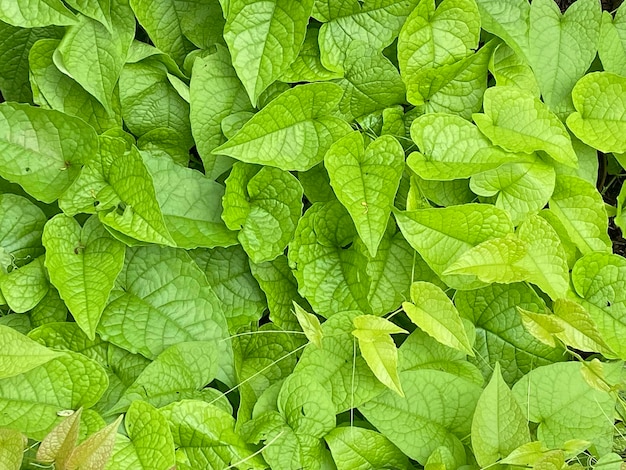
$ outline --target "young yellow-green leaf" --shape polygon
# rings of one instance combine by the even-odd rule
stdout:
[[[565,344],[579,350],[592,352],[596,351],[604,354],[608,357],[612,357],[615,354],[605,341],[600,333],[596,324],[586,309],[579,304],[573,301],[565,299],[558,299],[553,303],[554,316],[557,320],[557,324],[563,329],[555,335]]]
[[[232,66],[228,50],[224,46],[216,45],[214,52],[207,51],[207,55],[195,58],[190,83],[190,118],[191,128],[199,155],[202,159],[207,177],[214,179],[218,177],[232,165],[232,158],[212,154],[214,149],[225,142],[225,138],[222,133],[221,124],[224,119],[232,114],[243,111],[252,111],[252,107],[244,87],[239,80]]]
[[[558,219],[567,231],[567,235],[584,255],[593,251],[610,252],[612,245],[608,233],[608,219],[602,198],[594,184],[575,176],[559,175],[556,180],[555,190],[549,202],[550,210]]]
[[[340,78],[340,74],[327,69],[322,65],[318,38],[320,29],[311,25],[307,29],[305,38],[299,53],[295,60],[290,64],[279,78],[280,81],[291,83],[323,81],[333,79]]]
[[[296,58],[304,41],[307,26],[313,6],[313,0],[298,1],[294,0],[273,0],[269,1],[247,0],[230,0],[226,17],[227,21],[224,30],[224,37],[233,59],[233,65],[245,87],[254,106],[262,92],[283,73]]]
[[[489,69],[496,81],[496,86],[516,86],[531,93],[536,97],[540,96],[539,86],[532,70],[524,58],[511,47],[505,44],[499,44],[495,49],[490,61]],[[481,9],[481,3],[484,3],[479,0],[479,9]],[[520,1],[525,2],[525,0]]]
[[[202,390],[214,379],[218,369],[218,345],[214,342],[198,341],[178,343],[165,350],[151,363],[142,371],[133,384],[128,387],[120,399],[110,411],[111,414],[124,412],[133,401],[142,400],[160,408],[174,401],[190,398],[202,398]]]
[[[22,463],[26,445],[28,441],[26,437],[18,431],[11,429],[0,429],[0,462],[2,462],[2,470],[20,470],[22,467]]]
[[[569,135],[566,129],[557,116],[550,111],[547,106],[529,92],[513,86],[489,88],[484,95],[484,113],[477,113],[472,116],[478,127],[494,144],[512,152],[532,153],[539,150],[544,151],[556,161],[573,167],[577,166],[578,160]]]
[[[364,315],[353,318],[355,329],[351,332],[358,340],[360,350],[363,357],[374,374],[383,384],[401,396],[404,395],[398,374],[398,352],[394,342],[390,335],[400,333],[409,333],[384,318],[370,315]]]
[[[415,82],[416,74],[426,68],[433,68],[447,65],[465,58],[477,47],[480,33],[480,17],[475,0],[444,0],[435,8],[435,0],[425,0],[420,2],[406,20],[398,38],[398,60],[402,76],[408,87]]]
[[[82,415],[82,407],[62,421],[53,429],[48,433],[39,446],[37,453],[37,460],[47,463],[55,462],[55,467],[62,469],[66,468],[66,464],[78,442],[80,423],[80,419]]]
[[[322,348],[322,340],[324,335],[318,318],[313,314],[306,311],[300,305],[294,301],[293,303],[294,313],[298,320],[299,325],[309,341],[319,348]]]
[[[338,470],[372,470],[389,467],[399,470],[406,470],[408,466],[408,458],[384,436],[372,430],[354,426],[341,426],[333,430],[323,437],[329,447]]]
[[[0,407],[3,411],[0,417],[0,426],[13,428],[22,431],[30,438],[40,440],[61,420],[57,413],[63,410],[75,410],[81,407],[88,408],[96,404],[109,385],[106,373],[96,362],[80,354],[68,352],[24,374],[0,380]]]
[[[327,318],[335,313],[345,310],[359,310],[369,313],[370,307],[368,302],[369,278],[366,271],[367,259],[364,254],[356,250],[354,246],[350,246],[356,235],[356,231],[348,213],[337,200],[326,203],[317,203],[307,210],[300,220],[293,240],[289,246],[288,255],[290,265],[298,282],[299,291],[310,303],[316,313]]]
[[[613,73],[624,76],[626,75],[626,8],[623,3],[615,13],[614,18],[609,11],[603,12],[598,45],[598,54],[601,60],[604,71]]]
[[[125,246],[109,234],[96,217],[91,216],[81,228],[76,219],[60,214],[49,220],[45,227],[42,240],[46,250],[45,264],[53,284],[57,288],[77,323],[92,340],[95,336],[95,331],[116,279],[123,267]]]
[[[528,262],[528,246],[526,242],[511,233],[504,237],[496,238],[485,241],[476,246],[469,249],[460,256],[444,271],[445,275],[457,274],[466,275],[473,275],[483,282],[488,283],[499,283],[506,284],[530,280],[532,272]]]
[[[502,378],[499,364],[496,364],[491,380],[482,393],[477,404],[472,423],[471,435],[472,445],[476,459],[481,467],[490,465],[507,456],[518,447],[530,441],[530,435],[527,421],[512,392]]]
[[[105,470],[107,464],[113,452],[118,429],[124,417],[120,415],[116,420],[90,436],[73,450],[66,464],[67,470]]]
[[[317,15],[317,19],[324,22],[319,32],[319,40],[322,64],[329,70],[342,70],[342,64],[345,57],[345,52],[353,41],[362,41],[379,53],[397,37],[407,17],[418,2],[414,0],[375,0],[362,4],[355,2],[336,2],[349,5],[331,6],[330,15]]]
[[[607,72],[595,72],[586,75],[577,82],[572,91],[572,97],[576,111],[567,117],[567,125],[577,137],[585,143],[605,153],[611,152],[620,153],[626,152],[626,145],[623,136],[626,131],[626,77]]]
[[[444,470],[451,469],[456,467],[455,459],[450,450],[445,446],[440,446],[433,451],[428,458],[424,466],[424,470]]]
[[[42,0],[33,5],[30,0],[14,0],[16,1],[3,2],[0,8],[0,20],[14,26],[25,28],[32,28],[53,25],[63,26],[75,24],[77,20],[75,15],[65,6],[61,0]]]
[[[414,282],[411,286],[410,294],[412,302],[403,302],[402,307],[410,319],[414,323],[422,330],[444,345],[454,348],[470,356],[474,356],[470,340],[456,308],[444,292],[436,285],[426,282]]]
[[[44,264],[44,256],[40,256],[29,263],[6,274],[0,271],[0,289],[6,303],[15,313],[24,313],[34,308],[44,298],[48,291],[50,286]]]
[[[0,325],[0,379],[3,379],[25,373],[62,355],[63,353],[46,348],[13,329],[7,326]]]
[[[234,137],[213,151],[213,153],[227,155],[246,162],[273,166],[286,170],[304,171],[322,161],[325,153],[334,142],[351,131],[351,127],[344,121],[331,115],[341,99],[343,91],[338,85],[330,83],[312,83],[295,87],[281,94],[250,119]]]
[[[557,343],[555,340],[556,335],[562,332],[563,330],[555,315],[538,313],[527,311],[521,308],[518,308],[524,327],[538,340],[550,347],[556,347]]]
[[[562,15],[557,4],[551,0],[536,0],[531,3],[529,20],[529,63],[534,72],[544,101],[550,110],[563,117],[572,111],[571,92],[577,80],[586,73],[596,55],[602,15],[601,4],[595,0],[578,0]]]
[[[524,413],[528,413],[527,419],[538,424],[537,439],[550,448],[558,448],[569,439],[582,439],[592,442],[601,456],[612,449],[613,421],[606,416],[612,416],[615,400],[611,394],[594,389],[585,381],[581,372],[583,365],[577,362],[563,362],[536,368],[519,380],[513,388],[513,393]]]
[[[95,157],[98,147],[97,135],[93,129],[82,120],[59,112],[17,103],[1,103],[0,108],[0,176],[18,184],[28,193],[37,199],[49,203],[57,199],[72,183],[78,176],[83,165]],[[24,140],[25,135],[29,136],[28,140]]]
[[[489,239],[504,236],[508,233],[512,233],[513,227],[508,214],[502,210],[488,204],[465,204],[443,208],[433,208],[402,212],[398,211],[394,212],[399,226],[403,234],[411,246],[418,251],[434,272],[441,276],[456,259],[471,248]],[[451,287],[456,287],[472,285],[477,286],[483,285],[475,278],[464,276],[444,276],[442,280]]]
[[[375,256],[379,245],[385,232],[394,200],[404,168],[404,152],[397,140],[391,136],[383,136],[376,139],[365,149],[363,135],[359,132],[353,132],[333,144],[324,157],[324,164],[328,171],[330,182],[338,199],[348,210],[361,239],[366,245],[371,256]]]
[[[167,156],[156,156],[144,151],[144,163],[152,177],[156,195],[166,226],[177,246],[188,249],[199,247],[230,246],[236,243],[235,233],[227,228],[221,218],[223,210],[221,200],[224,193],[223,186],[204,176],[200,172],[180,166]]]
[[[538,286],[554,300],[564,297],[569,289],[569,271],[566,254],[557,233],[545,219],[538,215],[531,215],[519,227],[517,233],[518,238],[526,243],[527,251],[526,268],[530,270],[532,274],[529,280]]]
[[[546,206],[554,190],[556,177],[555,171],[552,164],[545,162],[534,154],[522,161],[507,163],[473,176],[470,181],[470,187],[474,193],[486,197],[498,196],[494,205],[508,211],[515,226],[527,218],[528,214],[534,214]]]
[[[424,465],[434,449],[446,445],[454,456],[456,469],[465,462],[465,448],[460,441],[470,434],[471,420],[477,402],[481,392],[481,387],[449,373],[436,370],[411,370],[400,373],[401,384],[407,396],[402,397],[388,390],[358,408],[372,425],[410,458]]]
[[[114,0],[66,0],[66,3],[79,12],[98,21],[102,24],[110,29],[112,20],[111,10],[111,6]]]
[[[288,172],[277,168],[253,166],[237,162],[226,181],[226,189],[222,202],[224,209],[222,218],[230,229],[239,230],[238,239],[252,261],[256,263],[271,261],[283,253],[287,245],[292,239],[303,208],[302,200],[303,192],[302,187],[298,180]]]
[[[54,55],[54,61],[58,68],[76,81],[99,101],[109,113],[113,114],[113,93],[126,59],[129,49],[134,37],[135,23],[132,12],[126,1],[114,1],[111,5],[110,13],[112,18],[111,29],[94,19],[81,15],[77,24],[69,27]]]
[[[626,333],[626,260],[620,256],[607,253],[589,253],[578,260],[572,271],[572,282],[577,294],[582,298],[581,303],[595,323],[602,338],[620,358],[626,359],[626,345],[622,339]]]
[[[530,6],[528,0],[476,0],[481,19],[481,27],[485,30],[499,37],[522,58],[525,63],[528,56],[528,36],[529,28]]]
[[[417,144],[419,151],[411,153],[407,160],[408,166],[422,178],[430,180],[449,180],[465,178],[497,167],[506,162],[520,157],[492,145],[490,141],[481,133],[475,125],[456,115],[440,113],[427,113],[414,120],[410,129],[412,140]]]

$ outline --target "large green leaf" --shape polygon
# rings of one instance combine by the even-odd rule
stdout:
[[[615,398],[605,391],[600,391],[591,387],[583,377],[582,370],[586,365],[576,362],[566,362],[539,367],[521,378],[513,388],[513,393],[523,411],[528,414],[527,419],[538,424],[537,438],[551,448],[560,447],[569,439],[580,439],[592,442],[600,456],[612,449],[613,422],[611,418],[615,404]],[[615,375],[619,377],[621,367],[614,368]]]
[[[370,309],[368,302],[369,278],[366,272],[367,258],[351,245],[356,235],[350,216],[338,201],[324,203],[315,203],[300,220],[293,240],[290,244],[288,254],[290,264],[298,281],[299,291],[310,303],[316,313],[328,317],[343,310],[359,309],[367,313]]]
[[[47,223],[44,230],[43,241],[46,251],[45,263],[53,283],[64,300],[77,323],[92,340],[95,336],[95,331],[116,279],[124,264],[124,245],[109,234],[96,217],[90,217],[82,227],[72,218],[62,215],[57,215]]]
[[[471,276],[448,276],[443,274],[446,270],[458,257],[471,248],[489,239],[503,236],[513,231],[513,227],[509,216],[502,210],[490,205],[482,204],[466,204],[444,208],[433,208],[402,212],[398,211],[394,212],[400,229],[411,246],[418,251],[434,272],[443,277],[443,281],[452,287],[459,287],[480,286],[475,277]]]
[[[79,175],[81,167],[94,158],[98,148],[97,136],[94,130],[83,121],[56,111],[48,110],[17,103],[2,103],[0,109],[0,176],[22,186],[27,193],[44,202],[50,203],[59,197]],[[25,141],[24,135],[30,136]]]
[[[347,134],[352,129],[346,122],[331,115],[342,97],[342,90],[338,85],[329,83],[311,83],[293,88],[281,94],[250,119],[234,137],[216,149],[214,153],[227,155],[246,162],[273,166],[286,170],[295,170],[304,171],[321,162],[325,153],[334,141]]]
[[[622,137],[626,131],[626,77],[607,72],[597,72],[586,75],[577,82],[572,91],[572,97],[576,111],[568,116],[567,125],[577,137],[585,143],[603,152],[611,152],[622,153],[626,152],[626,145]]]
[[[26,28],[32,28],[53,25],[58,25],[62,26],[76,24],[76,16],[65,6],[61,0],[44,0],[38,1],[36,5],[32,5],[30,0],[15,0],[17,1],[5,2],[0,6],[0,20],[15,26]]]
[[[570,94],[577,80],[585,74],[596,55],[602,15],[601,6],[596,0],[578,0],[562,15],[556,3],[551,0],[537,0],[532,2],[530,7],[529,52],[528,58],[540,88],[543,100],[552,111],[560,115],[569,113],[572,109]]]
[[[531,93],[538,98],[540,94],[539,86],[532,70],[524,58],[511,47],[505,44],[500,44],[495,49],[489,65],[489,69],[496,81],[496,86],[516,86]],[[525,0],[521,0],[524,4]]]
[[[474,114],[473,118],[479,128],[494,144],[512,152],[530,153],[541,150],[545,152],[558,162],[571,166],[577,166],[577,156],[573,148],[569,134],[557,116],[550,111],[545,104],[528,92],[517,87],[491,87],[484,93],[484,113]]]
[[[621,257],[613,254],[592,252],[587,254],[578,260],[572,271],[572,282],[577,293],[582,298],[581,303],[587,310],[591,318],[596,324],[602,337],[611,348],[622,358],[626,358],[626,346],[623,340],[623,336],[626,332],[626,302],[625,291],[622,287],[626,281],[626,261]]]
[[[491,380],[482,393],[478,401],[472,422],[471,434],[472,438],[472,447],[478,463],[483,467],[490,465],[507,456],[518,447],[530,441],[530,436],[527,420],[515,397],[503,379],[500,370],[500,365],[496,364]]]
[[[41,440],[60,420],[58,412],[69,409],[88,408],[95,404],[108,386],[108,380],[105,372],[96,362],[79,354],[68,352],[23,374],[0,380],[0,426],[19,430],[31,438]]]
[[[359,132],[353,132],[332,145],[324,158],[324,164],[328,171],[331,184],[339,201],[346,207],[355,225],[361,239],[366,245],[371,256],[375,256],[386,229],[393,203],[404,168],[404,152],[397,140],[391,136],[382,136],[375,140],[365,149],[363,135]]]
[[[303,209],[302,201],[303,191],[298,180],[288,172],[272,167],[258,167],[236,162],[226,182],[226,191],[223,198],[224,210],[222,217],[230,229],[239,230],[238,239],[253,263],[260,263],[274,259],[284,252],[285,248],[292,238]]]
[[[23,313],[34,308],[44,298],[48,291],[50,286],[44,264],[44,257],[40,256],[27,264],[6,274],[0,271],[0,289],[6,303],[14,312]]]
[[[521,57],[527,60],[529,51],[528,48],[528,39],[530,12],[530,6],[528,0],[476,0],[481,18],[481,27],[485,30],[499,37]]]
[[[394,392],[388,391],[359,407],[359,411],[386,437],[408,456],[423,464],[437,447],[445,445],[451,450],[458,466],[465,462],[465,451],[460,439],[469,434],[472,416],[481,391],[479,386],[446,372],[431,370],[413,370],[401,372],[400,378],[407,397],[401,397]]]
[[[224,38],[228,45],[233,61],[233,65],[245,87],[253,105],[256,105],[259,97],[264,90],[281,75],[296,58],[304,41],[307,25],[313,6],[313,0],[298,1],[294,0],[272,0],[268,1],[248,0],[230,0],[226,24],[224,30]]]
[[[614,17],[608,12],[603,12],[599,39],[598,44],[598,53],[605,71],[615,73],[623,76],[626,75],[626,8],[623,3],[617,10]]]
[[[135,22],[130,8],[125,0],[111,2],[112,26],[111,30],[99,22],[86,16],[81,15],[77,24],[68,28],[55,53],[54,60],[59,69],[77,81],[84,89],[90,93],[112,114],[113,106],[113,93],[124,64],[135,33]]]
[[[0,349],[0,378],[2,379],[15,376],[29,371],[62,355],[62,353],[46,348],[31,340],[9,327],[0,325],[0,343],[2,346]]]
[[[543,314],[546,305],[530,286],[521,283],[504,285],[495,284],[478,290],[457,292],[455,296],[455,304],[461,316],[470,320],[476,327],[476,340],[474,347],[476,358],[472,360],[483,372],[487,378],[497,362],[501,363],[503,379],[510,385],[534,368],[564,359],[562,350],[548,347],[537,340],[524,328],[516,307]]]
[[[307,32],[303,43],[297,58],[292,62],[279,79],[289,83],[322,81],[341,77],[340,74],[327,69],[323,66],[321,61],[318,37],[320,29],[312,25],[307,28]]]

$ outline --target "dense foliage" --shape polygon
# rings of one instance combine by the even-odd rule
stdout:
[[[626,164],[626,6],[603,12],[600,0],[577,0],[563,14],[554,0],[343,0],[0,0],[0,293],[0,469],[55,468],[59,470],[360,469],[470,470],[493,467],[618,470],[625,454],[626,259],[612,251],[624,246],[618,227],[626,228],[625,192],[618,192]]]

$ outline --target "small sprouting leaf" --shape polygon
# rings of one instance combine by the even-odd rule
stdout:
[[[306,311],[298,304],[294,300],[293,304],[294,312],[303,331],[309,341],[319,348],[322,348],[322,340],[324,335],[318,318],[313,314]]]
[[[602,12],[602,20],[598,45],[598,54],[601,60],[604,71],[614,73],[622,76],[626,75],[626,7],[622,4],[615,13],[614,17],[608,12]]]
[[[3,470],[20,470],[22,467],[22,463],[25,449],[24,449],[28,441],[26,437],[18,431],[13,429],[0,429],[0,461],[4,465]]]
[[[104,470],[113,452],[118,428],[124,417],[120,415],[115,421],[90,436],[73,450],[70,456],[67,460],[66,467],[69,470]]]
[[[39,447],[37,453],[37,460],[44,462],[54,462],[56,467],[64,469],[69,458],[78,443],[80,420],[82,413],[82,407],[76,411],[71,410],[71,414],[62,421],[44,438]]]

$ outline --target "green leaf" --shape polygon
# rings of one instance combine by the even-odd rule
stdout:
[[[278,80],[290,83],[323,81],[331,79],[340,78],[340,74],[327,69],[322,65],[318,38],[320,29],[316,27],[308,26],[305,38],[299,53],[295,60],[288,66]]]
[[[556,175],[552,164],[543,161],[534,153],[523,161],[505,163],[499,167],[490,169],[482,173],[472,176],[470,183],[470,187],[474,193],[486,197],[496,196],[495,205],[509,213],[514,224],[517,225],[530,215],[539,212],[548,202],[554,191]]]
[[[517,155],[508,153],[495,146],[480,132],[476,126],[459,116],[441,113],[427,113],[415,119],[411,125],[411,137],[418,147],[420,152],[412,152],[407,159],[408,166],[422,178],[430,180],[450,180],[466,178],[485,171],[493,169],[508,161],[519,157]]]
[[[342,90],[338,85],[329,83],[311,83],[293,88],[281,94],[249,120],[234,137],[216,149],[214,153],[227,155],[246,162],[273,166],[286,170],[304,171],[321,162],[325,153],[334,142],[348,133],[352,129],[346,122],[330,115],[341,100]]]
[[[528,92],[515,87],[491,87],[484,93],[484,112],[472,116],[478,127],[494,144],[512,152],[532,153],[540,150],[545,152],[557,162],[576,167],[578,160],[573,148],[569,134],[557,116],[550,111],[545,104]]]
[[[456,259],[471,248],[489,239],[503,236],[512,232],[513,228],[509,216],[502,210],[490,205],[482,204],[467,204],[443,208],[433,208],[402,212],[398,211],[394,212],[400,229],[411,246],[418,251],[434,272],[443,277],[442,280],[451,287],[470,286],[480,286],[476,279],[468,276],[448,276],[443,274]],[[451,224],[451,219],[457,223]]]
[[[118,287],[113,291],[110,302],[105,309],[97,331],[103,338],[131,352],[138,352],[149,358],[154,359],[169,346],[184,341],[210,341],[224,338],[228,335],[225,318],[220,305],[202,272],[184,251],[152,246],[127,249],[125,267],[118,279]]]
[[[48,349],[31,340],[22,334],[7,326],[0,325],[0,342],[2,345],[0,349],[0,379],[3,379],[25,373],[62,355],[62,353]]]
[[[41,440],[57,424],[61,421],[57,413],[63,410],[75,410],[81,407],[88,408],[95,404],[108,386],[108,380],[105,371],[95,362],[79,354],[68,352],[23,374],[0,380],[0,407],[3,411],[0,417],[0,426],[19,430],[32,439]]]
[[[48,221],[44,229],[43,240],[46,251],[45,265],[49,272],[51,280],[66,303],[75,320],[92,340],[95,336],[95,331],[117,277],[123,267],[125,246],[108,233],[96,217],[90,217],[82,228],[74,219],[61,214]]]
[[[596,251],[611,252],[611,242],[608,236],[608,220],[601,195],[597,191],[594,185],[578,177],[573,176],[559,175],[556,180],[555,190],[550,200],[550,210],[558,219],[566,230],[568,236],[580,250],[584,254]]]
[[[111,5],[111,29],[99,22],[86,16],[79,16],[77,25],[69,26],[54,55],[54,61],[59,69],[75,80],[101,103],[108,112],[112,114],[113,106],[113,93],[126,59],[135,31],[135,22],[131,10],[125,1],[114,1]]]
[[[240,244],[226,248],[217,248],[209,250],[195,250],[190,252],[191,257],[205,275],[211,288],[224,307],[224,311],[230,330],[234,332],[240,327],[248,324],[259,319],[267,306],[263,292],[251,273],[248,259]]]
[[[385,386],[394,391],[400,396],[404,396],[398,375],[398,353],[394,342],[390,335],[396,333],[408,333],[408,332],[383,318],[370,315],[362,315],[354,318],[353,321],[355,328],[352,333],[358,340],[360,350],[363,357],[374,374]]]
[[[46,294],[36,307],[32,310],[28,314],[32,324],[32,327],[35,328],[44,324],[55,322],[66,322],[68,311],[66,306],[60,297],[57,290],[51,285]]]
[[[490,62],[489,69],[496,81],[496,86],[515,86],[527,91],[536,97],[540,96],[539,86],[532,70],[522,55],[513,48],[504,44],[499,44],[495,49]],[[479,9],[482,2],[479,1]],[[520,0],[523,2],[527,4],[524,0]]]
[[[626,260],[619,256],[607,253],[594,253],[587,254],[578,260],[572,271],[572,282],[577,294],[582,298],[581,303],[589,313],[590,317],[595,323],[602,338],[615,352],[621,358],[626,358],[626,346],[622,340],[626,330],[626,298],[621,287],[626,281]]]
[[[73,450],[67,462],[67,468],[98,470],[104,470],[113,452],[118,428],[122,421],[123,417],[119,416],[116,420],[90,436]]]
[[[598,43],[598,54],[601,60],[604,71],[613,73],[624,76],[626,72],[626,7],[620,6],[613,17],[610,12],[603,12],[599,38]]]
[[[222,217],[230,229],[239,230],[238,239],[253,263],[270,261],[283,253],[287,245],[292,238],[303,209],[302,201],[303,191],[299,181],[290,173],[277,168],[267,167],[260,168],[241,163],[236,163],[226,181],[226,189],[223,200],[224,210]]]
[[[190,116],[191,128],[197,147],[198,153],[202,159],[207,177],[214,179],[218,177],[232,165],[232,160],[228,157],[212,154],[213,150],[225,142],[221,127],[222,120],[230,115],[239,112],[253,110],[246,92],[238,78],[232,66],[228,50],[224,46],[216,45],[215,51],[195,60],[190,81]]]
[[[568,114],[572,109],[570,94],[576,82],[589,68],[596,55],[602,15],[600,4],[594,0],[578,0],[562,15],[556,3],[550,0],[538,0],[531,3],[530,11],[529,48],[528,59],[537,79],[543,100],[552,112]]]
[[[529,54],[528,36],[530,17],[530,4],[525,0],[476,0],[477,5],[481,16],[481,27],[485,30],[499,37],[523,59],[527,59]]]
[[[76,16],[65,6],[61,0],[44,0],[37,2],[36,6],[31,5],[30,0],[17,0],[13,2],[4,2],[0,9],[0,20],[15,26],[26,28],[32,28],[44,26],[55,25],[63,26],[76,24]]]
[[[380,468],[391,467],[401,470],[408,469],[408,458],[383,435],[371,430],[359,427],[345,426],[334,429],[323,437],[330,449],[338,470],[372,470]]]
[[[455,296],[455,304],[461,316],[470,320],[476,326],[476,340],[474,346],[477,358],[470,360],[479,367],[485,377],[489,377],[496,363],[500,363],[504,380],[510,385],[536,367],[552,363],[563,359],[562,349],[548,347],[533,337],[524,327],[516,307],[543,314],[546,305],[530,286],[520,283],[504,285],[495,284],[481,289],[470,291],[458,291]]]
[[[141,400],[159,408],[178,400],[192,398],[202,399],[202,391],[215,377],[218,367],[218,345],[214,342],[199,341],[195,342],[183,342],[175,344],[164,351],[142,371],[133,384],[128,387],[120,399],[108,413],[113,414],[124,412],[133,401]]]
[[[612,357],[615,354],[605,341],[600,333],[596,324],[587,310],[578,303],[565,299],[558,299],[553,305],[554,315],[557,325],[563,329],[555,335],[567,345],[583,351],[597,351],[602,353],[608,357]]]
[[[375,256],[386,229],[395,196],[404,168],[404,153],[401,146],[393,136],[383,136],[376,139],[365,150],[363,135],[359,132],[354,132],[334,143],[324,157],[324,163],[330,177],[330,182],[338,199],[348,210],[361,239],[366,245],[371,256]]]
[[[9,274],[0,273],[0,289],[8,306],[15,312],[19,313],[23,313],[34,308],[45,296],[50,286],[44,266],[44,257],[40,256],[29,263],[17,269],[12,270]]]
[[[528,420],[538,423],[537,438],[551,448],[558,448],[571,439],[583,439],[592,442],[600,455],[610,451],[612,447],[613,421],[606,418],[612,416],[615,400],[609,393],[596,390],[585,381],[581,373],[583,364],[576,362],[565,362],[539,367],[520,379],[513,388],[513,393],[523,411],[528,414]]]
[[[330,70],[342,70],[342,64],[349,46],[354,41],[362,41],[378,52],[382,51],[387,46],[397,37],[407,17],[416,5],[416,0],[376,0],[362,4],[354,2],[347,8],[343,6],[337,9],[333,8],[328,15],[317,15],[317,19],[324,22],[319,32],[319,40],[322,64]]]
[[[299,291],[309,302],[317,314],[328,317],[339,311],[357,309],[367,313],[370,309],[368,302],[369,280],[366,270],[367,261],[364,255],[350,245],[357,235],[349,215],[338,201],[325,203],[317,203],[307,210],[300,220],[293,240],[289,246],[288,256],[290,265],[298,282]]]
[[[322,348],[323,332],[318,318],[313,314],[308,312],[295,302],[293,304],[294,308],[294,312],[300,326],[310,343],[312,343],[319,348]]]
[[[145,165],[152,177],[155,192],[163,217],[166,226],[177,246],[184,248],[227,246],[236,243],[235,234],[227,228],[221,218],[223,210],[221,200],[224,193],[223,186],[204,176],[200,172],[180,166],[168,157],[162,156],[153,156],[147,153],[143,153]]]
[[[401,371],[400,380],[407,396],[401,397],[395,393],[388,391],[359,407],[359,411],[386,437],[410,458],[425,464],[430,454],[439,446],[445,446],[450,449],[458,467],[465,462],[465,451],[460,439],[469,435],[472,416],[481,391],[479,386],[453,375],[444,372],[432,370]]]
[[[97,136],[94,130],[83,121],[56,111],[43,109],[15,103],[2,103],[0,107],[0,169],[0,176],[12,182],[18,183],[27,193],[48,204],[58,198],[72,183],[78,176],[82,166],[94,158],[98,148]],[[31,137],[25,142],[24,135]]]
[[[425,332],[444,345],[454,348],[470,356],[474,356],[471,344],[460,316],[453,303],[441,289],[435,285],[427,282],[414,282],[411,286],[411,302],[403,302],[402,307],[412,322]]]
[[[254,106],[262,92],[283,73],[296,58],[304,41],[307,25],[313,6],[313,0],[298,1],[292,0],[273,0],[265,2],[246,0],[230,0],[226,24],[224,30],[224,37],[233,58],[233,65],[244,85]]]
[[[572,91],[572,98],[576,111],[568,116],[567,125],[577,137],[587,144],[603,152],[609,152],[622,153],[626,152],[626,145],[621,137],[626,130],[626,78],[609,72],[594,72],[586,75],[577,82]]]
[[[110,28],[112,27],[111,23],[112,21],[111,8],[112,0],[66,0],[66,3],[79,12],[98,21],[102,24]]]
[[[0,429],[0,458],[4,465],[3,470],[19,470],[22,468],[22,464],[25,447],[27,440],[20,432],[10,429]]]
[[[477,404],[472,423],[471,435],[472,439],[472,447],[478,463],[483,467],[490,465],[507,456],[515,449],[531,440],[527,421],[521,408],[514,396],[502,377],[499,364],[496,364],[491,380],[482,393]]]

